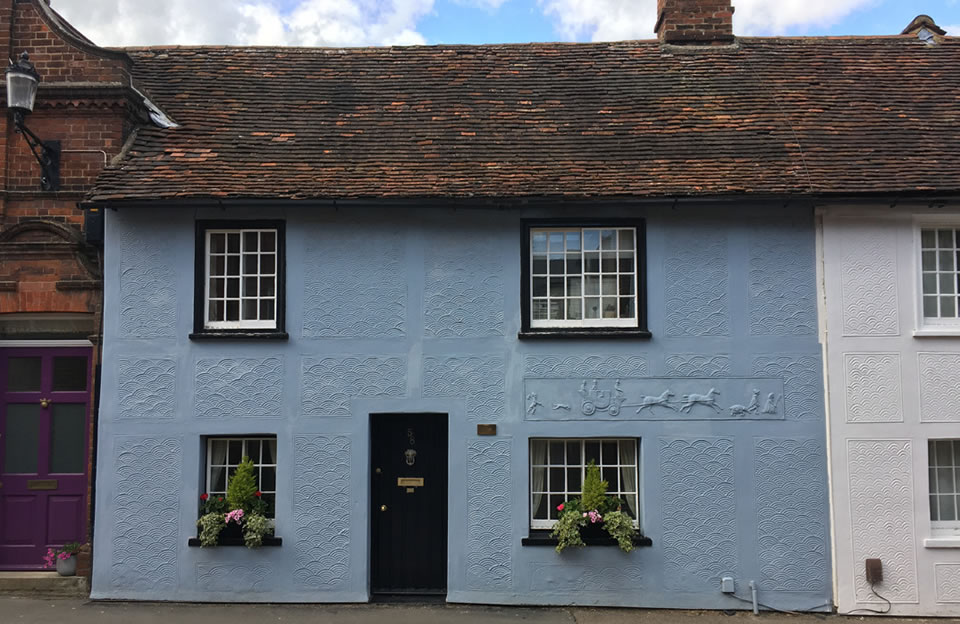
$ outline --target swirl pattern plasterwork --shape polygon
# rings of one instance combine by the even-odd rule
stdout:
[[[731,372],[731,360],[729,355],[712,355],[678,354],[667,356],[666,361],[666,375],[673,377],[695,377],[699,378],[729,376]]]
[[[403,337],[406,332],[406,280],[402,279],[405,253],[403,236],[396,233],[371,231],[367,228],[329,230],[317,227],[310,232],[306,249],[304,288],[303,336],[309,338],[382,338]]]
[[[176,336],[177,305],[176,294],[177,275],[169,264],[170,256],[162,237],[140,238],[128,230],[122,234],[121,242],[120,277],[120,335],[124,338],[168,338]]]
[[[277,417],[281,416],[283,375],[283,359],[276,357],[259,359],[249,358],[227,359],[201,359],[196,362],[195,409],[197,417],[205,418],[258,417]]]
[[[725,336],[730,334],[730,315],[727,289],[728,279],[727,237],[723,231],[717,228],[697,228],[693,230],[685,229],[666,245],[672,251],[665,261],[665,318],[666,334],[670,336]]]
[[[504,291],[502,253],[500,249],[485,241],[483,235],[474,230],[465,230],[455,234],[449,233],[433,238],[427,248],[425,261],[424,310],[424,332],[428,337],[464,337],[499,336],[504,334]]]
[[[468,507],[467,530],[467,583],[471,589],[488,591],[507,590],[512,588],[511,508],[510,444],[506,439],[491,442],[474,441],[467,448],[467,503]]]
[[[423,362],[423,397],[457,397],[466,398],[467,419],[474,421],[495,422],[503,418],[505,394],[505,359],[501,356],[478,356],[474,357],[424,357]]]
[[[841,301],[843,336],[891,336],[899,334],[897,274],[896,269],[896,233],[890,229],[882,231],[851,227],[844,230],[842,241],[841,278],[842,297]]]
[[[960,353],[918,353],[921,408],[921,422],[960,422]]]
[[[305,589],[334,589],[348,582],[350,571],[350,460],[351,448],[349,439],[342,436],[296,436],[294,440],[295,463],[294,476],[294,525],[296,529],[296,571],[294,575],[296,586]]]
[[[253,593],[269,591],[274,573],[270,567],[263,565],[212,564],[200,563],[197,567],[197,587],[203,591],[225,593]]]
[[[935,566],[935,578],[937,598],[937,602],[942,603],[960,603],[960,564],[944,563],[937,563]]]
[[[406,392],[406,381],[407,363],[405,357],[330,357],[326,358],[303,358],[301,389],[302,393],[302,414],[306,416],[346,417],[351,415],[350,402],[351,398],[395,397],[404,396]]]
[[[764,588],[787,591],[821,591],[826,588],[830,577],[828,537],[829,511],[827,507],[826,480],[826,459],[823,446],[818,440],[770,439],[758,439],[755,443],[755,464],[756,476],[759,556]]]
[[[640,590],[643,585],[643,570],[636,566],[612,566],[608,567],[568,565],[541,565],[534,568],[532,576],[532,589],[537,591],[556,592],[600,593],[615,592],[628,592]]]
[[[750,313],[750,333],[754,335],[811,335],[817,332],[814,231],[811,223],[795,223],[787,221],[751,231],[749,287]]]
[[[821,388],[822,382],[820,357],[802,355],[798,356],[762,356],[754,359],[753,371],[756,376],[780,378],[784,379],[784,406],[786,418],[790,420],[818,421],[823,419],[823,400]]]
[[[114,469],[113,528],[111,567],[112,584],[113,588],[144,592],[168,592],[175,589],[178,583],[179,517],[179,502],[182,490],[181,467],[182,447],[180,439],[171,438],[118,437],[115,443]]]
[[[524,373],[525,377],[572,378],[601,377],[609,378],[626,377],[641,377],[647,375],[647,363],[644,357],[636,356],[604,356],[592,355],[590,356],[526,356],[524,363]]]
[[[691,591],[712,591],[718,587],[722,576],[737,576],[738,564],[734,469],[734,442],[725,438],[681,439],[660,438],[660,469],[662,496],[663,548],[665,563],[665,584],[671,589]]]
[[[847,445],[851,519],[853,530],[853,561],[861,562],[868,558],[880,558],[883,563],[884,579],[879,592],[894,602],[916,603],[918,599],[917,566],[915,552],[914,501],[911,442],[906,440],[848,440]],[[857,602],[880,602],[871,592],[861,568],[853,571]]]
[[[844,353],[846,423],[892,422],[903,422],[901,383],[901,368],[900,355],[896,353]]]
[[[153,419],[170,419],[176,416],[176,364],[174,360],[158,359],[120,359],[117,376],[118,384],[117,392],[119,409],[117,418],[124,419],[148,420]]]

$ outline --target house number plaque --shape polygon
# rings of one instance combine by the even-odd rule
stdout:
[[[397,483],[398,487],[420,487],[424,486],[424,478],[401,478],[403,477],[397,479]]]

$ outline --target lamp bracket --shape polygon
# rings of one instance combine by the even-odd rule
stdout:
[[[60,187],[60,175],[61,143],[58,139],[45,141],[41,139],[25,125],[23,112],[14,111],[14,123],[17,131],[23,135],[30,149],[42,169],[41,188],[45,191],[57,191]]]

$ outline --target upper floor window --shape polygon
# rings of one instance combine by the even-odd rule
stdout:
[[[594,224],[547,222],[525,224],[524,330],[645,330],[643,298],[643,226],[638,222],[607,221]]]
[[[197,242],[197,287],[196,332],[283,332],[284,284],[284,231],[282,221],[255,221],[230,223],[207,221],[198,223]]]
[[[920,232],[920,253],[923,324],[929,326],[960,325],[960,267],[960,230],[955,227],[921,227]]]

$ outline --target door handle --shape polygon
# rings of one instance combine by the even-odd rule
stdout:
[[[50,399],[46,398],[41,398],[40,403],[41,407],[43,408],[47,408],[52,401]]]
[[[388,509],[387,505],[384,504],[380,506],[380,511],[382,512],[386,512]]]

